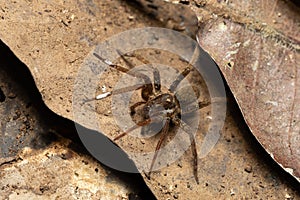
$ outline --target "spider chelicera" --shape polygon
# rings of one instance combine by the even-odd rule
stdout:
[[[137,108],[141,106],[142,120],[137,122],[134,126],[128,129],[127,131],[120,134],[113,139],[115,141],[125,136],[132,131],[140,127],[155,123],[164,123],[160,131],[160,135],[150,167],[149,172],[146,176],[150,180],[150,175],[157,157],[160,149],[167,136],[171,126],[175,126],[180,127],[189,134],[193,157],[193,171],[196,182],[199,183],[198,174],[198,160],[195,140],[193,132],[190,127],[185,121],[181,120],[182,115],[189,114],[209,105],[209,103],[191,102],[191,99],[188,94],[184,94],[185,98],[180,100],[176,92],[178,86],[194,68],[189,64],[174,80],[166,92],[163,92],[162,89],[160,73],[157,68],[153,67],[150,62],[141,56],[135,53],[131,55],[143,63],[151,67],[153,74],[153,84],[150,78],[146,75],[137,71],[133,71],[120,65],[111,62],[94,53],[93,55],[101,61],[108,65],[108,66],[121,72],[126,73],[131,76],[142,79],[144,83],[139,85],[135,85],[118,89],[98,95],[95,99],[98,100],[103,99],[114,94],[118,94],[136,90],[141,90],[142,101],[137,102],[130,106],[130,113],[134,114]],[[117,51],[121,58],[130,68],[134,67],[132,63],[128,61],[124,54],[118,50]],[[184,104],[190,104],[188,105],[182,106],[180,102],[184,102]],[[199,98],[199,91],[195,91],[198,96]]]

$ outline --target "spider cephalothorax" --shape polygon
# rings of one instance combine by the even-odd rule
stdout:
[[[177,76],[168,89],[162,92],[160,73],[157,68],[153,67],[146,59],[136,54],[133,56],[145,64],[148,64],[151,68],[153,72],[153,84],[150,78],[146,75],[137,71],[132,71],[119,65],[118,65],[106,60],[94,52],[94,56],[112,68],[137,78],[142,79],[144,83],[139,85],[135,85],[114,90],[97,96],[96,99],[102,99],[113,94],[118,94],[135,90],[141,90],[141,96],[142,100],[135,103],[129,108],[132,116],[135,114],[138,107],[141,111],[142,119],[136,122],[134,126],[114,138],[114,141],[118,140],[139,127],[142,127],[156,123],[161,123],[162,125],[160,131],[160,137],[155,150],[154,156],[151,163],[148,176],[149,178],[159,151],[163,142],[166,140],[171,124],[181,128],[188,133],[191,143],[194,160],[194,175],[197,183],[199,182],[197,172],[198,164],[197,153],[194,135],[191,132],[187,123],[182,120],[180,116],[191,113],[199,109],[198,102],[189,97],[187,93],[183,92],[183,93],[176,92],[176,90],[181,81],[190,73],[192,69],[191,65],[189,65]],[[134,67],[118,49],[117,51],[121,58],[132,68]],[[199,96],[199,91],[196,91],[197,95]],[[182,101],[184,105],[182,107]]]

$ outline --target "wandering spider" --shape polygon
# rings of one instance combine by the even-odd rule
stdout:
[[[133,54],[134,57],[151,68],[153,72],[153,84],[150,77],[138,71],[133,71],[120,65],[111,62],[94,53],[93,55],[110,67],[127,74],[133,77],[138,78],[143,80],[143,84],[135,85],[113,90],[112,92],[107,92],[96,96],[96,100],[103,99],[114,94],[119,94],[136,90],[141,90],[141,97],[143,100],[137,102],[130,106],[130,112],[133,116],[139,106],[141,109],[142,120],[136,122],[134,126],[128,129],[127,131],[120,134],[113,139],[115,141],[125,136],[129,133],[138,128],[157,123],[161,123],[162,127],[160,130],[160,137],[156,147],[149,171],[149,173],[145,175],[150,179],[150,175],[161,147],[167,136],[172,125],[173,126],[180,127],[189,135],[189,139],[191,143],[194,164],[193,167],[193,171],[196,182],[199,183],[198,174],[198,159],[196,145],[194,136],[189,125],[181,118],[183,115],[190,114],[210,104],[206,103],[191,102],[191,98],[186,94],[184,94],[185,98],[181,100],[176,91],[178,86],[187,76],[193,69],[192,65],[189,64],[175,79],[171,84],[167,91],[163,92],[161,82],[161,75],[157,68],[152,66],[149,61],[137,54]],[[135,67],[128,60],[123,53],[118,50],[117,51],[121,59],[131,68]],[[199,96],[199,91],[195,91],[198,99]],[[181,104],[182,100],[187,106],[182,106]]]

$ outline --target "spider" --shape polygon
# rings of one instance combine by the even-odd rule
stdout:
[[[150,62],[141,56],[134,53],[132,56],[136,58],[143,63],[149,65],[153,72],[153,82],[152,84],[150,77],[138,71],[133,71],[120,65],[111,62],[103,58],[95,52],[93,55],[110,67],[121,72],[126,73],[131,76],[142,79],[144,82],[143,84],[130,86],[104,93],[96,96],[96,100],[103,99],[114,94],[118,94],[135,90],[141,90],[141,98],[144,100],[134,103],[130,108],[130,113],[133,115],[138,107],[141,107],[142,120],[137,122],[134,126],[128,129],[127,131],[120,134],[112,140],[115,141],[120,139],[139,127],[142,127],[156,123],[163,123],[160,133],[161,134],[157,143],[153,158],[150,166],[149,173],[145,175],[149,179],[159,151],[162,145],[165,140],[172,125],[174,126],[181,127],[184,131],[188,133],[191,144],[193,159],[193,173],[197,184],[199,184],[198,173],[198,161],[196,145],[194,136],[188,124],[181,119],[181,115],[189,114],[193,112],[209,105],[209,103],[203,103],[197,102],[196,104],[191,102],[191,98],[186,94],[183,95],[186,97],[182,100],[186,104],[191,104],[188,106],[180,106],[179,97],[176,92],[178,86],[194,68],[189,64],[175,79],[169,87],[167,92],[163,92],[162,89],[160,73],[157,68],[153,67]],[[124,54],[118,49],[117,52],[123,61],[131,68],[135,67],[125,56],[129,55]],[[199,98],[199,90],[196,97]]]

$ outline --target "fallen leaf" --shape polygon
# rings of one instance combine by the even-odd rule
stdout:
[[[236,99],[246,121],[252,132],[258,140],[272,157],[289,173],[299,180],[300,176],[300,84],[299,78],[300,74],[299,62],[300,56],[300,48],[299,7],[292,6],[291,2],[273,0],[275,1],[247,1],[247,3],[242,1],[234,1],[218,3],[217,1],[212,1],[208,2],[203,10],[210,13],[214,13],[216,17],[209,17],[201,24],[198,36],[199,44],[213,57],[220,68],[233,94]]]

